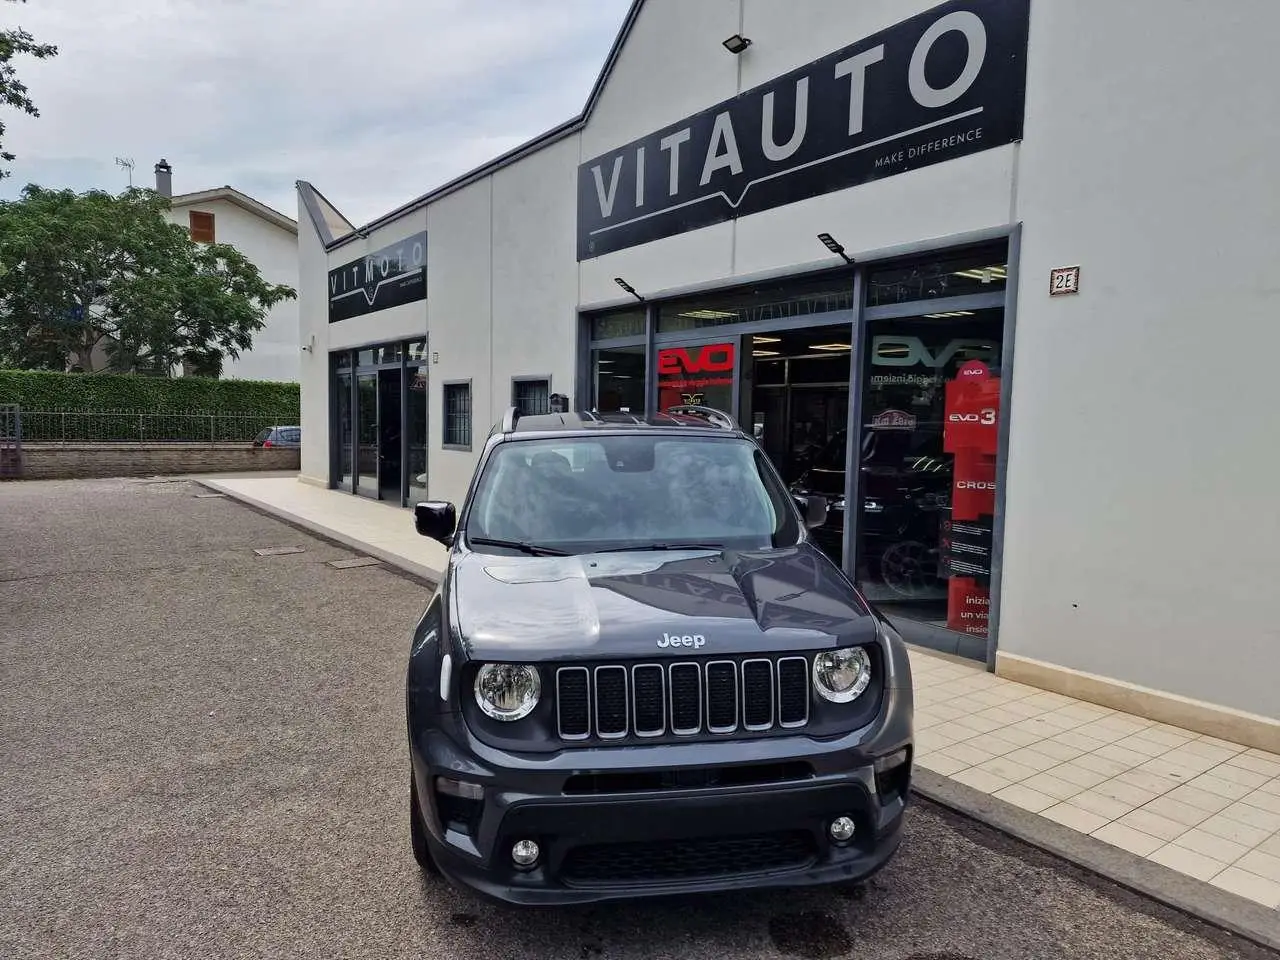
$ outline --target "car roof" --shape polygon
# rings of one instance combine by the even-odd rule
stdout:
[[[539,434],[559,435],[610,432],[684,432],[702,434],[709,432],[741,437],[745,436],[730,416],[721,411],[704,407],[676,407],[647,416],[632,413],[583,411],[521,416],[513,406],[507,412],[502,422],[495,426],[494,432],[509,436]]]

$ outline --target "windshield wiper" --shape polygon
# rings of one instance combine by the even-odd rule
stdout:
[[[512,549],[534,556],[568,556],[567,552],[550,547],[542,546],[524,541],[519,541],[482,537],[467,537],[469,543],[477,545],[492,546]]]
[[[721,543],[701,542],[657,542],[644,544],[630,545],[606,549],[598,552],[628,552],[674,550],[696,550],[700,549],[717,550],[724,549],[725,545]]]

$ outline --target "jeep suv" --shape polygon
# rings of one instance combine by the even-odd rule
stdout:
[[[520,417],[513,408],[488,437],[463,505],[428,501],[415,506],[416,530],[449,546],[446,570],[413,634],[406,679],[411,847],[421,867],[501,902],[528,905],[566,904],[707,891],[859,882],[886,864],[898,846],[912,769],[912,687],[902,639],[808,536],[825,518],[826,502],[817,496],[795,501],[759,445],[724,413],[682,406],[648,419],[621,414],[556,414]]]

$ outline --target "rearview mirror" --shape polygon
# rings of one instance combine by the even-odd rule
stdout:
[[[436,540],[447,546],[451,546],[457,522],[455,505],[445,501],[429,501],[417,503],[414,510],[415,528],[420,535]]]
[[[806,527],[813,528],[820,527],[826,522],[828,514],[828,500],[825,496],[815,495],[808,495],[805,499],[801,511],[804,517]]]

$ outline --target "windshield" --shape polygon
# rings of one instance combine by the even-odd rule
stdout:
[[[465,525],[468,539],[512,541],[570,552],[692,544],[748,549],[795,544],[800,529],[786,495],[756,445],[740,439],[718,437],[626,435],[507,441],[497,446],[484,469]]]

